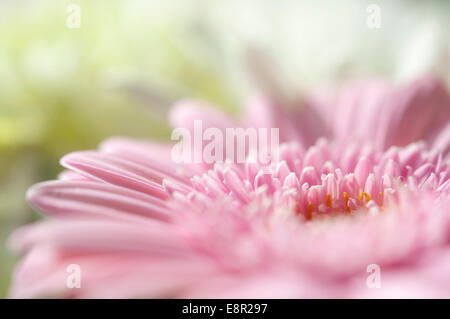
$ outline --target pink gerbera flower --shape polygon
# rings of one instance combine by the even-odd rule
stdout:
[[[193,120],[202,119],[210,127],[279,127],[282,142],[278,160],[266,165],[259,165],[249,160],[246,165],[219,162],[212,165],[173,164],[170,159],[170,145],[116,138],[105,141],[98,151],[78,152],[67,155],[60,162],[69,170],[62,173],[59,180],[39,184],[29,189],[28,198],[34,207],[51,219],[19,229],[11,240],[12,247],[26,254],[16,271],[11,291],[11,297],[65,297],[88,298],[144,297],[288,297],[450,297],[450,211],[450,162],[447,155],[449,140],[450,98],[446,90],[434,79],[424,78],[404,88],[397,88],[378,83],[365,83],[345,88],[337,93],[316,95],[305,98],[300,109],[295,111],[284,109],[269,99],[260,97],[250,103],[243,120],[237,122],[199,102],[182,102],[172,109],[170,117],[173,126],[192,128]],[[80,288],[67,288],[67,266],[77,264],[82,272]],[[381,286],[373,288],[367,285],[368,269],[375,264],[381,271]]]

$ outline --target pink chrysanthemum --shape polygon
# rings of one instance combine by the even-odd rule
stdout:
[[[300,111],[288,111],[261,97],[250,103],[246,117],[239,123],[197,102],[183,102],[173,108],[170,118],[174,126],[191,128],[193,120],[201,119],[210,127],[279,127],[282,141],[278,160],[267,165],[222,163],[211,165],[172,164],[170,158],[170,146],[118,138],[103,142],[99,151],[77,152],[65,156],[60,163],[68,169],[58,180],[39,184],[30,189],[28,197],[34,207],[52,219],[18,229],[11,241],[12,247],[27,253],[15,272],[11,297],[51,296],[84,298],[113,297],[288,297],[450,297],[450,211],[450,162],[448,157],[450,96],[436,80],[424,78],[404,88],[394,88],[378,83],[367,83],[345,88],[337,94],[314,95],[304,100]],[[78,264],[82,272],[82,288],[70,289],[66,286],[67,265]],[[381,268],[381,288],[371,288],[366,285],[367,267],[374,264]]]

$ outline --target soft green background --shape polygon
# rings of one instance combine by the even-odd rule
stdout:
[[[348,1],[202,0],[87,0],[72,1],[50,0],[20,1],[0,1],[0,296],[5,298],[15,257],[8,251],[5,244],[8,236],[16,226],[41,218],[30,210],[24,200],[26,189],[35,182],[55,178],[61,170],[57,160],[69,151],[95,148],[102,139],[114,135],[165,139],[171,134],[164,117],[171,102],[183,97],[197,97],[217,103],[234,115],[244,96],[255,90],[273,91],[276,83],[278,96],[288,99],[309,87],[324,83],[337,84],[348,78],[372,75],[383,76],[395,81],[406,81],[425,72],[434,72],[449,81],[450,1]],[[369,29],[366,24],[368,3],[379,4],[381,11],[381,28]],[[81,29],[71,29],[66,26],[68,4],[78,4],[81,9]]]

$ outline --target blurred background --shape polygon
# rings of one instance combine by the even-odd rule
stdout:
[[[233,114],[237,113],[245,97],[255,90],[274,92],[286,100],[318,85],[339,85],[347,79],[373,76],[385,78],[393,82],[404,82],[424,73],[434,73],[450,84],[450,1],[328,0],[303,1],[299,0],[81,0],[0,0],[0,298],[6,297],[10,275],[16,259],[5,246],[8,235],[18,226],[40,218],[23,200],[28,187],[36,182],[55,178],[60,171],[59,158],[70,151],[95,148],[102,139],[116,134],[142,138],[167,139],[171,134],[165,118],[166,109],[177,99],[191,97],[209,100]]]

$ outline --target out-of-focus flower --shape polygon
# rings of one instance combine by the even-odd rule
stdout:
[[[423,76],[405,85],[397,86],[381,80],[367,80],[350,83],[340,89],[321,88],[302,99],[288,103],[284,100],[277,100],[271,95],[256,95],[249,100],[239,120],[230,120],[226,114],[207,104],[197,101],[181,101],[171,110],[170,119],[173,127],[185,127],[193,130],[193,121],[202,118],[205,127],[218,127],[224,130],[228,127],[244,127],[279,128],[281,141],[297,141],[303,150],[312,145],[320,137],[326,137],[337,142],[342,146],[352,141],[370,145],[376,149],[382,151],[393,145],[403,146],[416,141],[423,140],[431,147],[447,153],[450,141],[450,95],[441,81],[432,76]]]
[[[281,146],[278,159],[267,166],[249,161],[245,166],[231,163],[199,164],[172,164],[168,145],[118,138],[105,141],[98,151],[78,152],[67,155],[60,161],[67,169],[58,180],[35,185],[27,194],[32,206],[52,219],[19,229],[11,240],[11,246],[27,254],[16,270],[11,291],[11,297],[49,296],[86,298],[111,297],[444,297],[450,296],[449,259],[449,225],[450,162],[447,155],[449,108],[450,99],[446,90],[435,79],[423,78],[404,88],[391,88],[386,85],[363,84],[340,91],[336,94],[313,95],[304,99],[299,110],[286,110],[270,100],[260,98],[250,103],[241,124],[251,127],[280,127]],[[173,125],[191,128],[193,120],[202,119],[208,127],[226,128],[235,121],[198,103],[184,102],[173,108],[170,118]],[[381,289],[371,289],[366,286],[367,267],[372,264],[380,265],[382,273]],[[72,264],[79,265],[82,272],[80,289],[69,289],[66,285],[67,267]],[[430,145],[440,146],[443,153]],[[323,133],[329,140],[319,138]]]

